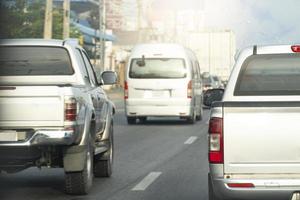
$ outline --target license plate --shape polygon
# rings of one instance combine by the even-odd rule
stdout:
[[[169,98],[170,96],[169,91],[167,90],[147,90],[149,91],[145,91],[144,94],[144,98]]]
[[[293,194],[291,200],[300,200],[300,192],[297,192]]]
[[[3,142],[14,141],[18,141],[18,136],[16,131],[13,131],[7,130],[5,131],[0,131],[0,141]]]
[[[161,97],[165,97],[166,96],[165,91],[153,91],[152,94],[153,97],[157,98]]]

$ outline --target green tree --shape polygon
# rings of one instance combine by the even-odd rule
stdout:
[[[43,38],[45,10],[45,1],[36,0],[29,3],[28,4],[28,0],[16,0],[16,3],[13,5],[9,5],[4,3],[0,3],[0,38]],[[52,37],[55,39],[62,39],[63,25],[63,9],[60,7],[53,7],[53,30]],[[71,26],[70,31],[70,37],[75,38],[79,38],[81,34],[79,30]]]

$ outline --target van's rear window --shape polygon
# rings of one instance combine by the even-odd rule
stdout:
[[[268,96],[273,95],[300,95],[300,54],[270,54],[268,55],[254,55],[248,58],[244,63],[241,69],[235,89],[234,94],[236,96],[247,96],[264,95]]]
[[[132,78],[147,78],[154,79],[185,78],[186,76],[187,71],[186,68],[185,63],[183,59],[173,58],[147,58],[145,59],[132,59],[131,62],[129,73],[129,77]]]
[[[0,76],[15,76],[48,75],[70,75],[74,73],[71,63],[69,55],[66,49],[59,47],[50,47],[28,46],[2,46],[0,49]]]

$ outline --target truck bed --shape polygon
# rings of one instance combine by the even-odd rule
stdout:
[[[225,102],[223,109],[224,131],[224,173],[229,174],[245,174],[258,173],[256,174],[284,173],[289,174],[300,173],[300,102]]]

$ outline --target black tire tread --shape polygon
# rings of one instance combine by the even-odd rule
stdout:
[[[84,186],[86,185],[84,177],[84,171],[80,171],[82,172],[76,172],[66,173],[65,176],[65,185],[66,193],[74,195],[82,195],[87,194],[87,188]]]
[[[109,147],[109,148],[104,154],[100,155],[95,155],[94,158],[94,176],[97,177],[110,177],[112,174],[112,163],[110,163],[110,148],[112,148],[112,153],[113,151],[113,125],[111,124],[110,128]],[[112,155],[113,157],[113,154]]]
[[[97,177],[110,177],[112,173],[111,174],[111,169],[110,171],[108,164],[109,166],[108,160],[100,160],[96,161],[93,162],[95,162],[94,165],[94,176]]]

